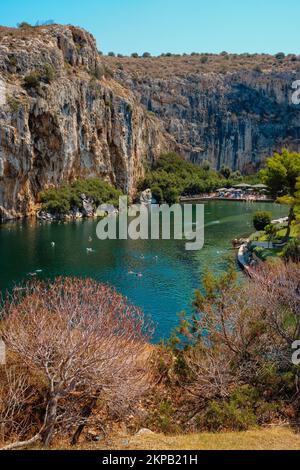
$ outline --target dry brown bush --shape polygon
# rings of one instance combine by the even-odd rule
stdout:
[[[122,66],[122,71],[129,74],[132,78],[139,79],[169,79],[175,76],[182,77],[195,74],[204,73],[224,73],[225,70],[230,73],[246,70],[253,71],[258,70],[269,72],[273,70],[280,71],[284,71],[295,70],[298,62],[291,61],[288,55],[283,61],[276,61],[273,55],[232,55],[224,56],[216,54],[207,54],[207,63],[203,63],[202,55],[189,55],[179,56],[175,55],[168,57],[164,56],[156,57],[135,59],[130,57],[115,58],[106,56],[101,59],[115,71]]]
[[[109,287],[88,279],[59,279],[47,284],[40,282],[27,285],[24,290],[16,290],[8,299],[2,311],[3,321],[2,334],[8,350],[15,355],[20,363],[24,364],[30,373],[38,375],[45,388],[45,399],[46,405],[43,424],[35,439],[42,439],[45,446],[49,445],[55,433],[60,433],[70,430],[76,431],[72,440],[76,443],[83,428],[96,406],[98,401],[120,414],[129,408],[150,385],[150,363],[151,349],[148,342],[153,330],[153,325],[139,309],[129,304],[125,298]]]

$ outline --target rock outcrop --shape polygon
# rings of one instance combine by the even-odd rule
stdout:
[[[140,204],[149,205],[151,205],[152,199],[152,194],[151,189],[147,189],[141,192],[140,197]]]
[[[232,56],[197,55],[188,57],[128,58],[107,58],[107,63],[113,67],[120,81],[134,92],[144,107],[159,118],[163,123],[165,130],[175,138],[179,151],[196,164],[206,159],[219,170],[222,165],[227,165],[234,170],[253,171],[259,167],[266,157],[285,146],[293,150],[300,150],[300,105],[293,105],[291,100],[293,92],[292,83],[300,78],[299,57],[288,57],[282,62],[268,55],[246,57],[233,55]],[[224,71],[225,65],[228,70]]]
[[[0,27],[0,218],[20,217],[36,212],[38,195],[41,190],[81,177],[98,176],[117,185],[120,189],[130,194],[134,192],[136,180],[144,173],[144,159],[154,160],[161,152],[174,148],[174,141],[167,135],[158,119],[151,115],[140,105],[132,92],[113,80],[109,71],[102,63],[93,36],[84,30],[70,26],[51,25],[46,27],[10,29]]]

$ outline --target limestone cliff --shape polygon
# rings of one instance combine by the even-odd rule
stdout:
[[[0,27],[0,218],[18,217],[35,212],[38,194],[41,190],[79,177],[98,176],[116,184],[120,188],[130,194],[134,189],[136,180],[143,174],[143,160],[156,158],[161,152],[174,147],[174,141],[164,132],[158,118],[149,115],[137,101],[133,93],[114,81],[109,70],[102,63],[93,36],[84,30],[70,26],[51,25],[46,27],[10,29]]]
[[[52,25],[42,27],[0,28],[0,218],[16,217],[32,213],[36,210],[39,191],[81,177],[97,176],[113,183],[130,195],[134,192],[137,179],[143,175],[145,159],[151,161],[164,151],[176,150],[194,162],[209,160],[216,169],[225,164],[234,169],[252,171],[258,168],[266,156],[285,146],[293,150],[300,150],[300,107],[291,104],[292,82],[300,78],[300,57],[288,56],[279,60],[269,55],[203,54],[149,58],[104,57],[99,54],[93,36],[82,29],[71,26]]]
[[[274,56],[264,55],[230,55],[196,54],[192,56],[177,56],[146,58],[106,58],[107,62],[115,71],[120,80],[134,92],[145,108],[161,119],[167,132],[173,135],[181,152],[194,162],[208,160],[218,169],[224,164],[236,170],[249,171],[257,169],[266,157],[284,146],[294,150],[300,150],[300,106],[292,105],[292,82],[300,78],[299,57],[289,55],[283,60],[277,60]]]

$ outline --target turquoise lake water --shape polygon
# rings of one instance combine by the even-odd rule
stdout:
[[[36,278],[52,278],[59,275],[91,277],[114,286],[135,304],[143,308],[144,312],[152,316],[157,325],[154,341],[169,337],[170,332],[178,323],[177,315],[181,310],[191,311],[191,303],[195,289],[201,287],[201,278],[207,267],[217,273],[224,269],[224,258],[232,251],[231,242],[233,238],[247,235],[252,232],[252,216],[256,210],[268,210],[275,218],[286,215],[286,208],[275,204],[263,203],[252,204],[235,201],[210,201],[205,203],[205,245],[201,251],[185,251],[185,240],[141,240],[137,241],[127,240],[98,240],[96,236],[97,220],[87,220],[64,223],[50,223],[29,221],[4,223],[0,225],[0,290],[4,291],[23,281],[31,278],[30,273],[36,272]],[[93,253],[87,253],[86,247],[92,247]],[[142,273],[140,278],[129,272]],[[53,240],[56,247],[50,246]]]

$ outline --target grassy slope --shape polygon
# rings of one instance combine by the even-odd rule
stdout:
[[[251,430],[245,432],[211,433],[205,433],[169,436],[161,434],[152,433],[140,435],[129,436],[126,432],[109,437],[107,441],[89,443],[83,440],[80,444],[72,448],[66,443],[61,442],[53,445],[52,449],[79,450],[300,450],[300,434],[296,434],[291,428],[285,427],[272,427]]]
[[[154,434],[134,438],[130,444],[130,448],[135,449],[151,449],[174,450],[178,449],[187,450],[293,450],[300,450],[300,435],[295,434],[290,428],[272,428],[270,429],[263,429],[244,432],[217,433],[213,434],[209,433],[182,435],[171,437]]]

